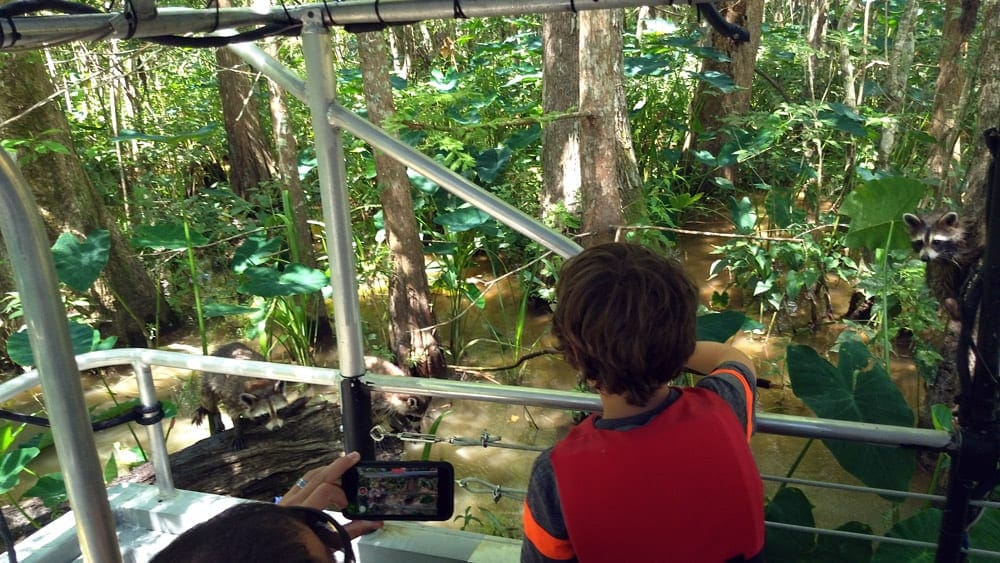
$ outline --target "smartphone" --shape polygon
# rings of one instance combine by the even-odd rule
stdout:
[[[343,487],[346,493],[348,505],[342,514],[352,519],[383,520],[413,520],[426,521],[451,519],[454,507],[454,470],[449,462],[411,461],[393,461],[389,462],[361,461],[345,473],[342,478]]]

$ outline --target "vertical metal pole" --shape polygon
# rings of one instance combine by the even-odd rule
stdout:
[[[76,524],[81,553],[85,561],[108,563],[121,562],[113,517],[106,493],[102,470],[84,398],[80,374],[75,361],[65,313],[58,295],[57,279],[45,230],[32,194],[20,171],[6,151],[0,150],[0,224],[22,302],[27,326],[59,461]]]
[[[327,112],[336,95],[329,33],[323,25],[321,8],[305,11],[303,19],[302,42],[307,75],[306,92],[315,138],[317,165],[327,241],[340,371],[345,378],[340,385],[345,451],[359,451],[364,459],[374,459],[374,444],[369,434],[372,425],[370,396],[366,385],[358,379],[365,371],[362,336],[351,223],[341,132],[327,122]]]
[[[176,495],[176,491],[169,465],[169,457],[161,421],[146,426],[148,441],[156,478],[156,484],[162,499],[172,498]],[[134,362],[133,367],[137,380],[141,404],[145,407],[150,408],[156,407],[158,403],[151,366],[143,362]]]

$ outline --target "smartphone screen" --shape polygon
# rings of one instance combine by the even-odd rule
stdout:
[[[454,499],[454,471],[450,463],[442,462],[399,461],[393,462],[369,462],[362,461],[345,473],[342,480],[349,504],[344,511],[345,516],[355,519],[386,520],[448,520],[453,513]]]

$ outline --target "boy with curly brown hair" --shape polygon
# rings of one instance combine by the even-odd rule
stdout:
[[[591,415],[534,462],[525,503],[522,561],[670,561],[685,562],[762,561],[764,538],[763,484],[748,445],[755,426],[756,376],[749,357],[729,345],[696,340],[697,289],[677,263],[637,244],[613,243],[591,247],[564,263],[556,287],[556,308],[551,329],[567,362],[580,371],[581,378],[601,395],[603,413]],[[684,369],[706,375],[692,388],[669,385]]]

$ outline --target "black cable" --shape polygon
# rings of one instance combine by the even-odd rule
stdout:
[[[0,533],[7,548],[8,563],[17,563],[14,539],[5,516],[1,510],[0,513]]]
[[[280,4],[286,16],[287,20],[288,23],[293,24],[295,23],[295,20],[291,15],[286,5],[284,0],[280,0]]]
[[[302,27],[300,21],[289,24],[283,22],[279,24],[269,24],[255,30],[231,36],[190,37],[170,35],[148,37],[144,39],[151,42],[168,46],[192,48],[218,48],[235,43],[253,41],[276,35],[292,34],[290,30],[297,30]]]
[[[460,0],[453,0],[453,15],[455,19],[468,19],[461,7]]]
[[[127,423],[134,422],[144,425],[154,424],[164,419],[164,413],[161,402],[157,402],[155,406],[147,407],[140,404],[135,406],[129,412],[103,420],[91,423],[92,430],[96,432]],[[51,423],[47,418],[13,412],[0,408],[0,418],[17,422],[31,424],[36,426],[51,427]]]
[[[7,17],[20,16],[31,13],[45,10],[65,13],[70,14],[104,14],[100,9],[80,3],[63,0],[20,0],[0,7],[0,17]]]
[[[134,6],[132,0],[125,0],[124,9],[124,15],[128,24],[128,31],[126,35],[123,39],[128,40],[134,36],[138,26],[138,16],[136,15]]]
[[[572,13],[576,14],[579,12],[578,11],[575,4],[575,0],[570,0],[570,9]]]
[[[208,0],[208,7],[214,7],[214,21],[213,26],[209,33],[213,33],[217,31],[219,27],[220,19],[220,8],[218,0]]]
[[[322,0],[323,2],[324,10],[329,20],[331,25],[336,25],[336,24],[332,16],[327,0]]]
[[[749,32],[744,28],[728,21],[720,15],[713,4],[707,3],[698,3],[696,6],[698,11],[713,28],[722,35],[740,43],[748,42],[750,38]]]
[[[382,18],[380,13],[379,6],[379,0],[375,0],[374,5],[374,11],[378,22],[384,26],[385,22]]]

